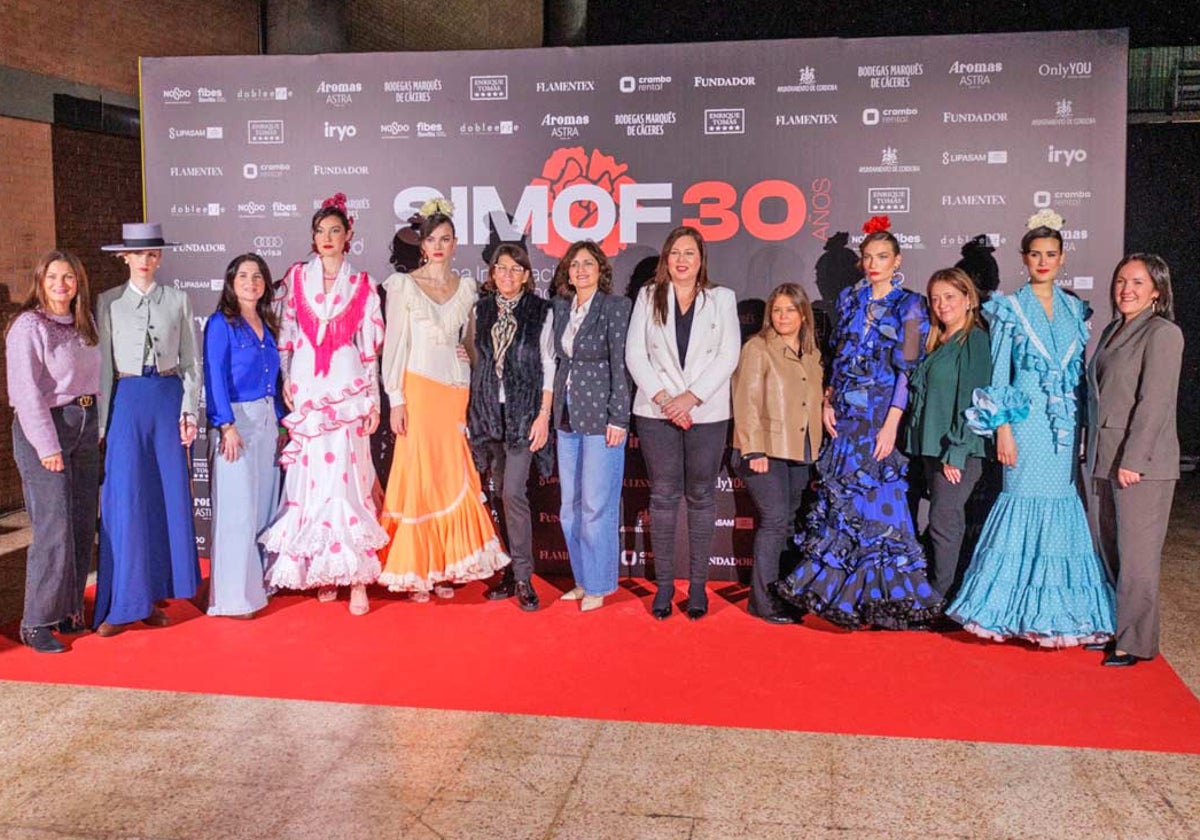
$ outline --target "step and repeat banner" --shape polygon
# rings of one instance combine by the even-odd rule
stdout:
[[[1107,284],[1123,243],[1127,34],[1124,30],[855,40],[815,40],[436,53],[244,57],[145,58],[141,63],[146,212],[185,247],[166,256],[159,278],[192,294],[199,327],[215,306],[227,261],[246,250],[262,254],[277,275],[310,252],[310,214],[333,192],[346,193],[355,223],[351,260],[380,280],[390,274],[389,247],[395,231],[427,198],[441,195],[455,203],[457,273],[482,282],[488,243],[517,239],[528,245],[539,289],[546,291],[558,259],[577,238],[595,239],[612,261],[617,292],[650,271],[666,232],[681,223],[699,227],[710,246],[710,277],[738,292],[747,333],[761,325],[761,300],[778,282],[799,282],[820,307],[855,278],[854,253],[866,217],[887,214],[902,245],[908,286],[921,290],[932,271],[958,262],[976,237],[986,237],[973,256],[996,269],[1002,291],[1025,281],[1017,250],[1027,216],[1048,206],[1066,217],[1064,285],[1090,301],[1101,326],[1108,318]],[[755,510],[737,477],[726,470],[718,479],[717,535],[712,558],[714,578],[732,578],[751,562]],[[646,571],[648,482],[632,436],[623,499],[624,565],[632,575]],[[566,568],[554,479],[533,480],[538,568],[549,573]],[[207,550],[207,466],[197,446],[195,473],[202,553]]]

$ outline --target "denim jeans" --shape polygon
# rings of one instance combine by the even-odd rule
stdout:
[[[784,605],[769,591],[768,586],[780,579],[780,558],[787,540],[795,531],[795,518],[810,477],[810,464],[775,458],[768,458],[768,472],[756,474],[744,460],[738,472],[745,481],[759,514],[754,543],[754,561],[749,611],[752,615],[766,617],[784,612]]]
[[[650,523],[656,582],[661,594],[654,601],[660,607],[674,592],[675,523],[680,500],[687,499],[689,572],[689,606],[707,608],[706,585],[715,526],[715,483],[726,448],[728,421],[695,424],[686,431],[667,421],[638,416],[637,430],[650,482]]]
[[[72,406],[51,409],[64,463],[63,472],[47,470],[15,419],[12,430],[15,460],[21,477],[25,503],[32,522],[33,537],[27,553],[24,609],[21,625],[26,628],[51,626],[68,617],[83,619],[83,594],[93,555],[97,520],[100,464],[97,408]]]
[[[619,531],[621,494],[625,462],[625,445],[607,447],[604,435],[589,435],[559,430],[557,434],[557,451],[561,496],[560,520],[575,581],[588,596],[604,596],[617,589],[620,553]]]

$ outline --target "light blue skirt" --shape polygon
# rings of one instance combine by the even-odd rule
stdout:
[[[945,612],[974,634],[996,640],[1021,638],[1052,648],[1104,641],[1113,634],[1115,623],[1115,597],[1095,548],[1080,498],[1074,494],[1058,497],[1021,495],[1002,491],[990,513],[957,597]]]

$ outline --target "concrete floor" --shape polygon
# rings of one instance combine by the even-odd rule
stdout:
[[[628,838],[876,840],[887,838],[1127,838],[1137,840],[1200,838],[1200,756],[645,724],[0,682],[0,840],[67,838],[158,838],[212,840],[219,838],[512,838]],[[1163,651],[1195,694],[1200,687],[1200,477],[1180,484],[1163,574]],[[0,616],[19,612],[20,576],[11,558],[0,560]],[[436,664],[421,666],[436,680]]]

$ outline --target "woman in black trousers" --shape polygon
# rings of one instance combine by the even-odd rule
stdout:
[[[740,349],[740,330],[734,292],[709,282],[704,240],[695,228],[681,227],[671,231],[662,247],[654,280],[639,292],[631,317],[624,359],[638,389],[632,409],[651,484],[650,512],[657,592],[651,609],[659,621],[670,616],[674,587],[675,519],[681,498],[687,501],[690,563],[687,617],[696,621],[708,613],[706,585],[714,527],[714,484],[724,456],[731,413],[731,377],[737,366]]]
[[[468,410],[468,424],[473,457],[481,472],[489,471],[502,502],[504,537],[512,562],[485,596],[492,601],[516,595],[521,610],[536,611],[540,602],[533,585],[532,524],[527,489],[531,464],[536,460],[539,471],[545,477],[553,471],[553,448],[548,446],[555,368],[553,321],[550,302],[535,293],[529,256],[519,244],[505,243],[498,246],[490,262],[484,293],[475,304],[474,354]]]
[[[734,427],[733,444],[739,455],[741,473],[760,516],[754,542],[754,561],[749,613],[773,625],[794,623],[784,604],[767,588],[779,579],[780,556],[788,536],[793,532],[797,512],[822,440],[823,369],[816,342],[812,307],[800,285],[786,282],[772,291],[767,300],[762,330],[743,345],[739,366],[733,377]]]

